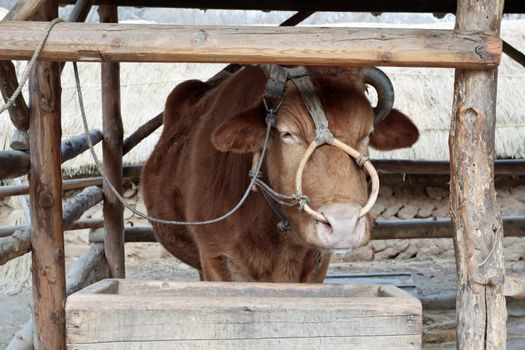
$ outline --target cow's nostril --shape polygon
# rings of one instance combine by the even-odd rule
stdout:
[[[325,234],[325,235],[333,233],[333,231],[332,226],[328,223],[317,221],[317,227],[319,232]]]

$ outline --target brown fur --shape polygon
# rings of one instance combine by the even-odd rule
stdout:
[[[225,74],[211,82],[188,81],[177,86],[167,99],[164,116],[164,129],[159,141],[144,168],[142,180],[146,205],[149,214],[165,219],[180,220],[205,220],[224,214],[238,202],[249,182],[248,173],[251,166],[253,152],[260,151],[265,131],[265,112],[261,102],[266,79],[263,73],[255,67],[247,67],[233,74]],[[169,251],[184,262],[200,270],[205,280],[292,282],[322,282],[329,262],[329,254],[319,249],[319,245],[312,233],[313,219],[294,208],[282,208],[292,223],[292,230],[284,233],[276,229],[277,220],[259,192],[253,192],[240,210],[223,222],[202,226],[178,226],[153,224],[157,239]],[[312,69],[321,74],[313,80],[327,114],[334,135],[362,152],[367,152],[368,140],[382,149],[409,147],[417,140],[418,132],[408,118],[395,110],[384,121],[386,128],[377,127],[373,133],[372,109],[363,92],[364,88],[358,70],[330,69],[319,67]],[[277,125],[272,134],[263,171],[264,178],[275,190],[288,194],[293,193],[295,172],[306,148],[314,134],[314,126],[293,84],[288,83],[284,102],[279,112]],[[322,146],[313,155],[306,168],[303,180],[304,193],[310,195],[312,208],[333,202],[350,202],[362,205],[367,201],[367,185],[365,175],[345,153],[329,146]],[[397,128],[398,119],[404,124]]]

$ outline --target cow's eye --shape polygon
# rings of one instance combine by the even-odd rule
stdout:
[[[297,139],[295,135],[288,131],[281,131],[280,134],[283,141],[284,142],[289,144],[298,142],[297,141]]]

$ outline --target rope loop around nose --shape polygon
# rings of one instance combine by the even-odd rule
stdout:
[[[371,193],[367,202],[360,210],[359,217],[365,216],[370,210],[375,203],[377,199],[379,191],[379,178],[376,170],[367,156],[359,152],[350,146],[342,142],[336,138],[333,138],[332,146],[339,148],[355,160],[360,167],[364,167],[371,179],[372,185]],[[310,157],[320,144],[314,139],[305,152],[297,170],[295,182],[296,182],[296,190],[295,197],[298,198],[304,196],[302,189],[302,179],[305,167]],[[311,208],[308,203],[300,203],[304,211],[319,221],[327,223],[328,222],[324,215]]]

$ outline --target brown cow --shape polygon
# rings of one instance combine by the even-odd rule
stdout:
[[[278,221],[260,192],[253,192],[241,208],[225,221],[205,226],[181,226],[153,224],[158,241],[177,258],[199,270],[205,280],[288,282],[323,282],[330,257],[330,250],[336,248],[354,248],[368,243],[371,225],[368,216],[359,218],[359,209],[368,200],[366,175],[347,154],[336,148],[325,145],[318,148],[309,161],[303,176],[303,189],[310,199],[310,206],[324,214],[330,223],[318,222],[296,208],[280,208],[290,221],[290,231],[282,232],[275,227]],[[177,86],[167,99],[164,115],[164,130],[144,169],[142,179],[145,203],[149,214],[166,220],[204,220],[222,215],[237,203],[248,185],[253,153],[261,151],[265,132],[265,110],[262,99],[267,77],[258,67],[245,67],[232,74],[224,73],[206,83],[194,80],[187,81]],[[417,127],[398,110],[391,110],[384,120],[374,127],[374,112],[365,94],[365,86],[361,70],[355,69],[309,67],[316,91],[323,105],[331,130],[336,137],[366,155],[370,146],[381,151],[412,146],[419,137]],[[278,112],[276,124],[272,130],[262,174],[266,182],[276,191],[286,194],[293,194],[295,173],[306,148],[314,136],[314,124],[294,84],[288,81],[283,103]]]

